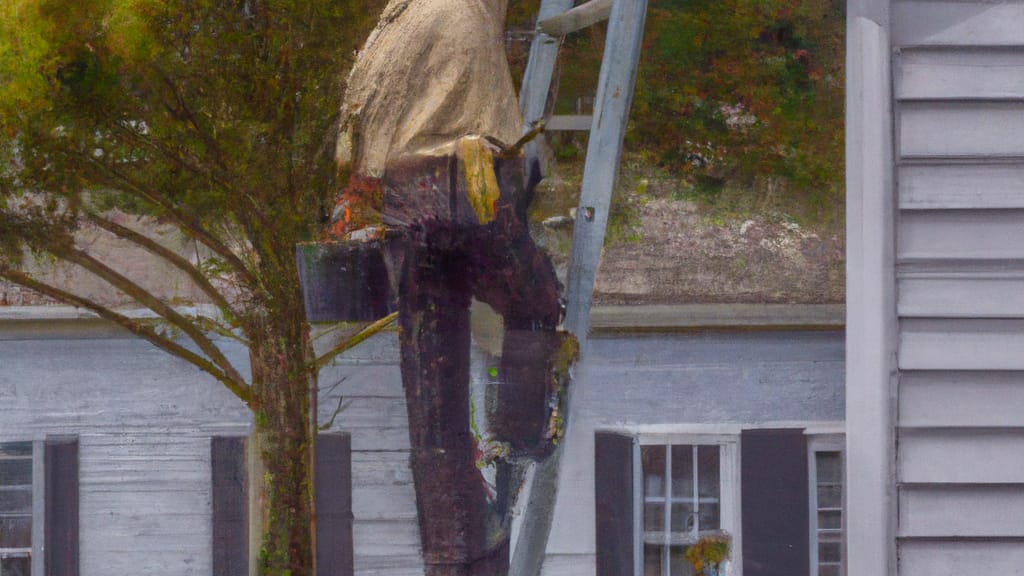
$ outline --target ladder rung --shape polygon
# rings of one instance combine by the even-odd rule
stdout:
[[[538,28],[544,33],[553,37],[563,36],[605,20],[609,17],[613,0],[591,0],[586,3],[553,17],[545,19],[538,24]]]
[[[591,115],[556,115],[549,118],[545,125],[545,131],[590,131],[593,119]]]

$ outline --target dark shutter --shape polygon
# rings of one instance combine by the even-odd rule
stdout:
[[[213,576],[248,576],[249,563],[248,542],[248,499],[247,495],[245,439],[241,437],[212,437],[211,442],[213,538]]]
[[[596,432],[595,438],[596,550],[597,576],[633,576],[634,568],[634,441],[632,437],[614,433]]]
[[[351,460],[351,440],[348,434],[320,434],[317,440],[315,478],[316,534],[316,563],[318,576],[351,576],[354,572]]]
[[[809,576],[809,538],[807,441],[802,429],[773,429],[769,430],[743,430],[741,437],[741,464],[743,547],[742,551],[744,576]]]
[[[44,555],[45,575],[50,576],[79,576],[79,468],[77,439],[48,439],[45,443],[44,463],[45,485],[45,551]]]

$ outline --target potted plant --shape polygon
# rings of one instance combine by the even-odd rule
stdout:
[[[702,537],[693,545],[686,550],[686,557],[692,566],[696,576],[724,576],[724,564],[729,559],[731,538],[727,533],[723,532]]]

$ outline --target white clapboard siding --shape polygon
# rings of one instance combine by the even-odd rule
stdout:
[[[165,574],[176,573],[199,576],[210,572],[209,439],[195,436],[85,434],[80,437],[80,519],[81,567],[84,574],[122,573],[141,574]]]
[[[951,100],[964,99],[998,100],[1002,99],[1017,100],[1024,99],[1024,52],[1013,48],[997,48],[965,50],[946,48],[922,50],[904,50],[897,59],[896,76],[896,97],[902,100],[929,99]]]
[[[1024,429],[990,430],[924,430],[900,430],[899,437],[898,480],[902,483],[1024,483]]]
[[[898,231],[897,255],[900,260],[935,259],[960,259],[991,260],[1024,258],[1024,211],[1018,210],[989,211],[985,210],[951,210],[947,211],[905,211],[901,214]],[[1020,140],[1024,145],[1024,136]]]
[[[352,455],[352,464],[353,484],[369,486],[382,485],[411,485],[413,481],[409,460],[409,453],[405,451],[387,452],[361,452],[355,451]]]
[[[900,489],[899,536],[907,537],[1024,537],[1024,490],[1017,486],[911,486]]]
[[[356,520],[386,520],[391,519],[416,521],[417,513],[415,491],[412,485],[399,485],[395,486],[381,485],[374,485],[370,486],[354,484],[352,492],[353,514]]]
[[[333,360],[333,365],[352,365],[375,364],[396,365],[399,361],[399,347],[397,331],[392,330],[383,332],[363,342],[340,355]],[[322,353],[345,337],[341,334],[332,334],[332,337],[325,337],[316,343],[317,353]]]
[[[401,520],[384,520],[380,521],[358,520],[354,523],[353,534],[354,548],[357,552],[357,556],[374,557],[400,557],[421,554],[419,537],[418,525],[415,521]]]
[[[906,102],[901,104],[899,117],[900,137],[899,153],[904,158],[962,158],[1017,157],[1024,156],[1024,139],[1019,137],[1024,130],[1024,102]]]
[[[319,388],[323,397],[342,395],[346,397],[363,396],[405,398],[401,382],[400,368],[397,363],[391,364],[370,364],[366,363],[340,364],[322,369],[318,379]]]
[[[340,402],[341,410],[337,414],[336,422],[343,430],[352,430],[364,428],[395,428],[407,426],[407,420],[405,402],[405,398],[352,397],[342,396],[321,397],[319,405],[319,414],[320,422],[328,422],[337,410]]]
[[[548,554],[545,558],[541,574],[544,576],[593,576],[596,571],[596,554]]]
[[[1024,370],[1024,320],[928,320],[904,319],[901,326],[898,365],[901,370]]]
[[[423,561],[419,553],[411,555],[386,557],[372,556],[362,556],[357,549],[354,563],[356,576],[424,576]]]
[[[363,428],[355,430],[349,429],[343,426],[335,426],[331,431],[340,431],[352,433],[352,452],[363,451],[377,451],[381,450],[392,451],[407,451],[411,449],[408,427],[394,428]]]
[[[892,2],[892,41],[897,46],[1024,46],[1024,2],[995,3],[982,0],[973,2],[961,1],[938,2],[930,1]]]
[[[897,154],[896,305],[899,322],[896,437],[897,529],[898,576],[957,576],[976,573],[1024,576],[1024,409],[1024,271],[1024,91],[1024,2],[894,0],[890,3]]]
[[[954,274],[950,275],[934,274],[917,274],[910,276],[901,276],[898,280],[898,312],[901,317],[931,318],[1024,318],[1024,275],[1018,274],[992,277],[979,274]]]
[[[1005,542],[990,541],[970,542],[927,541],[903,541],[899,547],[900,576],[963,576],[981,573],[1003,576],[1024,576],[1024,542],[1015,541]]]
[[[900,208],[906,210],[977,209],[1024,209],[1024,164],[996,164],[915,164],[901,166],[898,171],[898,199]],[[1024,87],[1020,93],[1024,97]]]
[[[922,371],[902,373],[899,386],[899,423],[904,427],[1024,427],[1024,372],[998,372]]]
[[[91,332],[66,339],[4,340],[0,354],[0,436],[22,440],[62,434],[78,436],[80,455],[80,512],[81,572],[86,575],[127,574],[142,576],[210,576],[212,568],[210,435],[245,436],[250,430],[252,416],[245,406],[207,375],[135,338],[92,338]],[[354,535],[357,545],[357,576],[419,576],[423,574],[412,479],[408,466],[409,435],[394,332],[367,340],[321,372],[319,412],[323,422],[333,415],[340,397],[346,407],[338,414],[332,430],[352,433]],[[245,349],[224,342],[225,353],[247,373]]]

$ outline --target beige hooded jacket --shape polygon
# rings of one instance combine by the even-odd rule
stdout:
[[[377,25],[359,54],[350,76],[341,113],[341,125],[336,154],[339,165],[350,166],[354,174],[380,178],[389,159],[416,153],[449,153],[459,139],[471,135],[492,136],[504,142],[514,142],[521,136],[522,126],[510,73],[503,46],[503,32],[507,0],[390,0]]]

